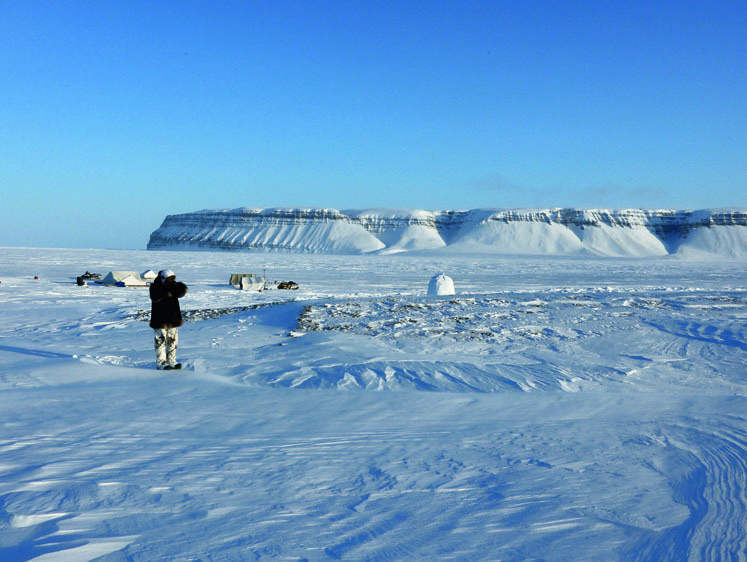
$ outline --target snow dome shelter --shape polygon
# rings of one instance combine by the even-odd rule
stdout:
[[[428,287],[428,295],[432,296],[455,295],[455,289],[453,281],[450,277],[445,275],[443,272],[431,278]]]
[[[105,285],[117,285],[121,283],[125,286],[138,286],[143,287],[148,285],[140,276],[136,271],[110,271],[101,282]]]

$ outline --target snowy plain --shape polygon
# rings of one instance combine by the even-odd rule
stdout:
[[[426,254],[375,256],[3,248],[0,271],[0,560],[464,560],[747,560],[747,263],[743,260],[689,261],[676,256],[646,259],[599,259]],[[83,271],[143,270],[172,268],[191,289],[181,304],[188,321],[180,331],[179,359],[188,367],[180,373],[155,371],[147,289],[75,285]],[[270,280],[294,280],[299,291],[241,292],[227,285],[231,272],[264,272]],[[443,271],[455,281],[455,296],[426,297],[429,278]]]

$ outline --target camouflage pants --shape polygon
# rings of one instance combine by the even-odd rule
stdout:
[[[154,330],[155,334],[155,340],[154,338],[156,356],[157,368],[162,368],[167,365],[174,365],[176,362],[176,354],[178,343],[178,328],[169,328],[167,329],[158,329]]]

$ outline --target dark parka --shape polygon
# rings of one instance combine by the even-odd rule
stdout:
[[[182,318],[179,302],[179,297],[186,293],[186,285],[172,281],[163,281],[159,276],[150,286],[150,297],[152,304],[150,327],[154,329],[174,328],[182,326],[184,322]]]

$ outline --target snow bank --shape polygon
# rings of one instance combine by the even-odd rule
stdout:
[[[717,227],[702,227],[694,229],[687,238],[678,248],[676,253],[685,256],[700,257],[726,257],[738,259],[747,259],[747,228],[740,226],[719,226]]]
[[[560,224],[530,221],[524,222],[506,222],[490,219],[484,222],[462,229],[466,232],[452,244],[452,248],[457,250],[462,249],[472,251],[501,254],[523,254],[527,255],[546,254],[558,255],[563,254],[577,254],[581,252],[583,247],[577,236],[566,227]]]

